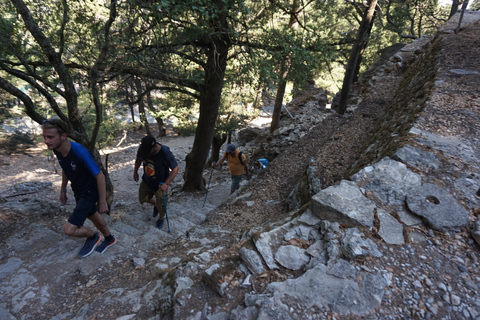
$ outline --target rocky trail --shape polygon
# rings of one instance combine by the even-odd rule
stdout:
[[[475,194],[480,186],[480,64],[480,16],[478,12],[466,12],[460,34],[454,34],[458,14],[433,37],[424,37],[405,47],[372,69],[369,76],[357,84],[346,117],[326,109],[321,91],[314,89],[299,96],[288,107],[294,118],[282,117],[282,130],[269,137],[261,124],[268,121],[268,105],[259,124],[237,135],[234,142],[253,160],[266,156],[276,158],[232,196],[228,197],[230,181],[226,167],[214,170],[208,194],[180,192],[181,173],[169,191],[168,212],[170,231],[156,229],[151,206],[140,206],[137,200],[138,184],[132,178],[135,153],[142,133],[131,133],[121,145],[102,152],[109,153],[109,170],[115,189],[115,202],[107,222],[119,242],[102,254],[96,252],[84,259],[78,259],[76,255],[83,242],[63,236],[62,227],[73,206],[73,194],[69,191],[69,204],[59,206],[58,195],[61,177],[41,144],[19,153],[0,155],[0,243],[0,319],[211,319],[480,319],[480,222],[480,197]],[[159,141],[170,147],[183,171],[185,156],[191,148],[194,138],[168,136]],[[203,175],[208,182],[211,171],[206,169]]]

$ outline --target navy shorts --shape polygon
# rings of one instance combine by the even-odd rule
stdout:
[[[76,226],[80,227],[84,225],[85,220],[89,217],[93,215],[97,212],[97,203],[99,198],[98,191],[93,189],[81,196],[75,197],[76,201],[76,206],[73,212],[69,217],[68,222]]]

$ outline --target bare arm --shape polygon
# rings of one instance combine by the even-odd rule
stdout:
[[[65,172],[62,170],[62,180],[60,194],[60,201],[62,204],[66,204],[68,199],[67,194],[67,189],[68,179],[66,176]]]
[[[164,191],[167,190],[168,187],[174,179],[178,173],[179,171],[179,167],[177,166],[171,171],[168,177],[164,183],[160,186],[160,189]]]
[[[105,213],[108,212],[108,206],[106,200],[106,188],[105,177],[102,171],[101,171],[96,175],[97,187],[99,195],[99,207],[98,211],[101,213]]]
[[[215,162],[212,163],[212,167],[214,167],[218,165],[220,165],[225,161],[226,157],[225,154],[223,157],[218,160],[219,161],[215,163]]]
[[[138,182],[139,180],[138,170],[141,165],[142,161],[142,158],[137,157],[135,160],[134,169],[133,177],[134,181]]]
[[[247,160],[243,161],[243,166],[247,176],[251,175],[250,174],[249,167],[247,161],[245,161]]]

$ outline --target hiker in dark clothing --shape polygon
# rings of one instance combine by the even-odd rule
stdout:
[[[68,181],[70,181],[76,202],[76,206],[73,212],[63,227],[65,235],[82,238],[87,238],[81,250],[79,251],[78,256],[82,258],[91,254],[95,249],[101,253],[111,246],[116,243],[116,239],[110,232],[104,219],[100,213],[108,213],[108,206],[106,200],[106,194],[105,177],[89,151],[82,144],[67,140],[67,124],[59,118],[55,118],[44,121],[42,125],[44,141],[48,148],[54,152],[62,169],[62,182],[60,190],[60,201],[63,205],[67,203],[67,187]],[[98,232],[95,232],[84,226],[84,222],[88,218],[104,236],[104,241],[100,244],[101,238]]]
[[[147,202],[153,205],[153,217],[159,214],[156,226],[159,230],[163,228],[165,217],[165,211],[163,197],[166,196],[165,193],[179,171],[177,162],[169,148],[156,142],[155,138],[151,136],[145,136],[142,140],[137,152],[134,168],[133,178],[137,183],[139,180],[138,169],[143,162],[144,174],[143,172],[142,181],[139,188],[139,200],[141,204]]]
[[[212,167],[222,164],[226,159],[228,162],[229,172],[230,172],[232,179],[230,195],[238,189],[241,181],[243,177],[244,171],[249,178],[250,176],[250,172],[246,158],[244,154],[240,150],[239,151],[233,143],[228,144],[225,152],[222,158],[216,163],[212,163]]]

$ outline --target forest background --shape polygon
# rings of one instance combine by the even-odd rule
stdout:
[[[70,138],[89,147],[106,175],[109,201],[112,201],[113,187],[108,175],[107,159],[102,159],[99,151],[134,126],[151,135],[153,130],[147,120],[147,114],[156,119],[158,136],[165,135],[167,121],[179,135],[195,135],[192,149],[186,158],[183,191],[204,190],[203,168],[218,159],[220,148],[229,138],[229,134],[245,126],[247,120],[258,115],[262,93],[267,92],[276,97],[270,129],[271,134],[279,128],[282,106],[311,84],[323,89],[337,112],[343,114],[347,107],[349,89],[359,76],[390,47],[405,44],[425,35],[433,34],[451,15],[469,5],[471,10],[480,10],[480,0],[467,1],[409,0],[279,0],[261,1],[239,0],[198,0],[120,1],[84,0],[76,1],[0,0],[0,122],[13,124],[13,119],[26,116],[38,124],[55,115],[67,122]],[[0,143],[4,152],[10,152],[36,139],[29,133],[1,131]],[[130,114],[133,124],[127,125],[121,118]],[[139,109],[140,122],[135,122],[134,107]]]

